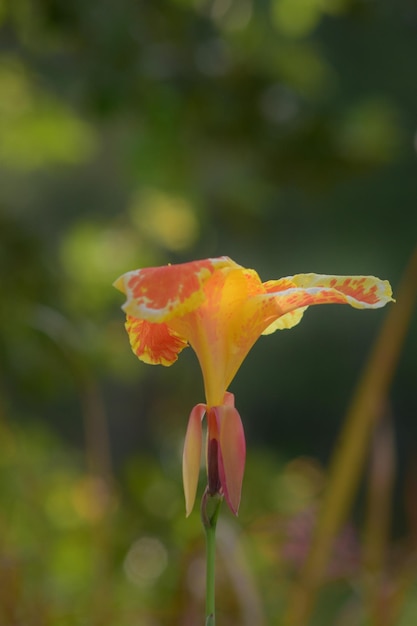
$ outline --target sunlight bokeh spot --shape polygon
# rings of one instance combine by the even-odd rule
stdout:
[[[179,196],[173,196],[155,189],[150,189],[135,196],[131,208],[131,215],[140,232],[147,236],[152,242],[171,251],[182,251],[192,246],[196,241],[199,235],[199,225],[192,206],[187,199]]]
[[[97,477],[87,476],[78,481],[73,487],[71,494],[72,503],[80,518],[91,523],[96,523],[101,520],[114,504],[114,500],[110,498],[109,490],[104,480]]]
[[[157,538],[144,536],[133,543],[128,552],[124,561],[124,570],[127,577],[132,583],[140,587],[146,587],[154,583],[164,571],[168,563],[168,554],[166,549],[162,542]]]
[[[273,5],[273,15],[276,23],[280,30],[286,34],[292,36],[303,36],[309,33],[317,24],[320,18],[320,11],[317,3],[311,0],[276,0]]]
[[[282,472],[275,477],[272,493],[275,498],[280,511],[287,514],[293,514],[312,506],[317,500],[319,493],[323,490],[325,482],[324,472],[318,462],[311,458],[303,457],[299,457],[288,463]]]
[[[274,20],[277,26],[284,34],[294,37],[302,37],[306,36],[318,26],[323,14],[337,14],[344,10],[347,3],[346,0],[275,0],[272,6]]]
[[[291,83],[293,88],[296,93],[304,97],[323,97],[323,93],[332,88],[337,80],[334,70],[318,49],[311,42],[295,42],[292,40],[288,40],[285,46],[285,53],[280,56],[277,62],[283,75],[287,81]]]
[[[251,20],[253,11],[253,0],[214,0],[211,6],[211,18],[227,30],[232,31],[242,30],[247,27]]]

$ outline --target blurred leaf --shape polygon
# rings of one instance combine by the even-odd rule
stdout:
[[[9,57],[1,57],[0,62],[0,92],[3,94],[0,107],[0,159],[7,167],[27,170],[43,167],[56,163],[75,164],[91,158],[95,145],[95,137],[92,127],[80,119],[65,105],[36,86],[19,60]]]
[[[144,243],[137,230],[133,227],[79,221],[70,232],[66,234],[61,247],[61,256],[64,269],[70,279],[71,287],[68,291],[70,301],[74,309],[88,311],[99,311],[107,304],[116,300],[117,292],[110,287],[119,274],[139,266],[152,264],[152,254],[148,246]]]
[[[404,137],[400,122],[400,115],[393,104],[383,100],[373,99],[366,99],[350,107],[346,112],[344,117],[339,122],[337,130],[337,139],[341,152],[350,159],[368,161],[375,163],[392,161],[396,157],[404,142]]]

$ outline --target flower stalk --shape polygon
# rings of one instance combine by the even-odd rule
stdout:
[[[216,546],[216,533],[217,521],[223,497],[219,494],[211,495],[207,488],[203,495],[201,505],[201,517],[206,536],[206,619],[205,626],[215,626],[215,568]]]

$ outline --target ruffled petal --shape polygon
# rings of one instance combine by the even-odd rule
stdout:
[[[277,330],[288,329],[292,328],[300,322],[303,316],[304,312],[308,307],[302,307],[284,314],[279,317],[262,332],[263,335],[267,335],[272,333]]]
[[[389,282],[372,276],[330,276],[310,273],[312,274],[300,274],[276,281],[265,283],[268,292],[262,296],[258,296],[258,300],[270,299],[274,300],[277,308],[275,314],[276,318],[262,333],[269,334],[278,329],[290,328],[299,323],[307,307],[311,305],[337,303],[350,305],[355,308],[362,309],[368,308],[373,309],[385,306],[389,301],[393,301],[391,288]],[[282,289],[286,284],[287,288]]]
[[[127,300],[122,308],[128,315],[153,322],[166,322],[173,318],[195,310],[204,299],[203,285],[212,275],[216,271],[223,268],[236,268],[241,267],[226,256],[212,259],[201,260],[187,263],[140,269],[128,272],[120,277],[114,282],[114,286],[127,296]]]
[[[237,515],[240,502],[246,455],[246,447],[243,427],[239,413],[234,406],[228,404],[213,409],[218,413],[220,424],[220,437],[219,442],[220,446],[219,457],[219,474],[224,496],[229,507],[234,514]]]
[[[392,290],[389,282],[373,276],[335,276],[310,273],[295,275],[289,278],[298,288],[307,289],[314,302],[305,302],[306,305],[310,304],[331,303],[336,302],[347,303],[356,308],[362,309],[367,308],[380,308],[386,305],[388,302],[393,301],[392,294]]]
[[[176,333],[165,324],[152,323],[145,320],[137,319],[131,316],[127,316],[125,326],[129,336],[129,340],[133,351],[138,358],[144,362],[150,364],[160,364],[166,366],[172,365],[177,359],[179,354],[188,344],[187,340]]]
[[[191,512],[194,505],[200,470],[202,443],[202,420],[206,410],[206,404],[197,404],[192,410],[189,419],[184,443],[183,456],[183,482],[187,517]]]

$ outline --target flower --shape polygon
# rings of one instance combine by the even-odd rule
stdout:
[[[232,512],[238,514],[245,461],[245,438],[240,416],[234,405],[234,397],[227,389],[249,351],[261,334],[269,334],[278,329],[288,329],[299,323],[307,307],[314,304],[333,303],[345,303],[357,308],[380,308],[393,299],[390,283],[371,276],[332,276],[317,274],[301,274],[262,283],[255,270],[244,268],[226,256],[180,264],[140,269],[128,272],[117,279],[113,285],[128,297],[122,309],[127,313],[126,327],[134,353],[144,362],[169,366],[176,361],[180,352],[190,344],[196,354],[203,374],[206,404],[196,404],[190,415],[185,439],[183,457],[183,477],[187,516],[191,512],[195,499],[199,474],[202,444],[202,421],[205,414],[207,423],[207,443],[206,454],[208,485],[207,490],[210,495],[220,494],[224,496]]]

